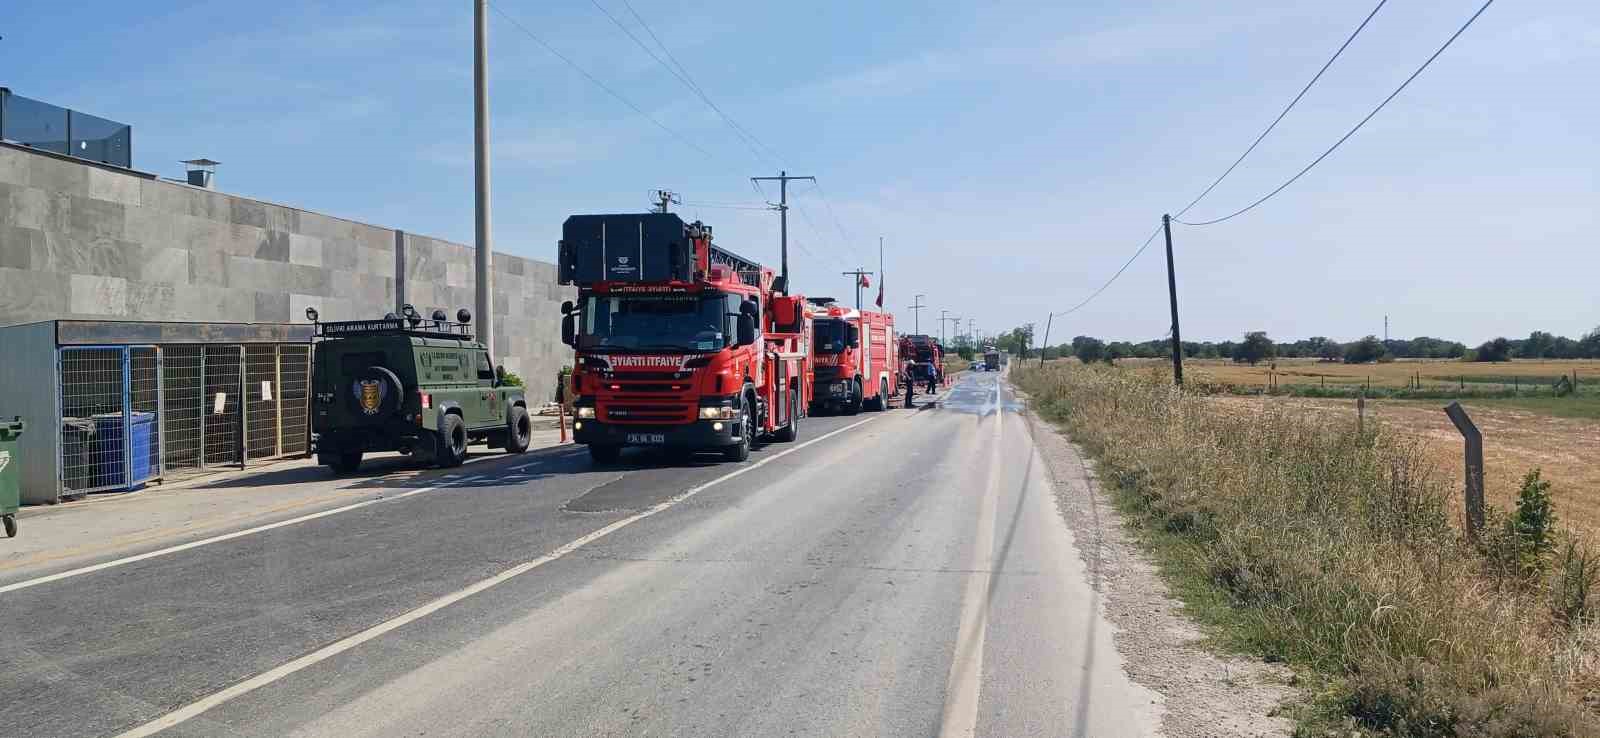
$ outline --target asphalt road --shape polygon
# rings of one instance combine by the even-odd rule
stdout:
[[[474,465],[465,477],[414,475],[386,482],[395,494],[375,504],[0,593],[0,735],[449,735],[816,735],[1134,736],[1155,734],[1155,697],[1123,674],[1088,571],[1057,511],[1048,477],[1008,388],[993,374],[967,375],[934,407],[805,420],[799,442],[760,447],[746,464],[672,460],[632,451],[617,468],[593,468],[580,448],[564,447],[499,463]],[[0,588],[29,581],[0,575]]]

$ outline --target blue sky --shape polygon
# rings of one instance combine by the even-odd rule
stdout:
[[[495,248],[548,261],[568,213],[644,210],[649,189],[681,191],[687,203],[761,205],[748,177],[788,171],[819,176],[821,189],[794,184],[790,257],[797,287],[810,294],[851,295],[842,269],[875,262],[877,236],[887,238],[889,305],[908,306],[914,293],[989,330],[1038,321],[1091,293],[1169,212],[1182,207],[1233,160],[1370,10],[1372,2],[709,2],[633,5],[714,102],[779,155],[756,157],[720,119],[586,0],[498,0],[495,5],[705,153],[683,144],[585,79],[497,14],[490,15]],[[1600,5],[1588,0],[1498,3],[1388,109],[1303,180],[1255,212],[1214,227],[1174,231],[1185,337],[1221,339],[1260,329],[1284,339],[1317,334],[1346,340],[1380,331],[1387,313],[1395,336],[1438,335],[1470,341],[1543,329],[1575,336],[1599,325],[1600,117]],[[472,240],[471,4],[465,0],[274,4],[11,0],[0,27],[0,86],[135,125],[135,167],[177,177],[181,158],[220,159],[219,189],[464,242]],[[1478,0],[1390,2],[1325,77],[1242,167],[1189,214],[1201,219],[1236,210],[1299,169],[1384,97],[1478,7]],[[1158,242],[1101,298],[1055,325],[1052,341],[1079,333],[1144,340],[1166,333],[1165,273]],[[713,224],[725,247],[777,263],[777,215],[767,211],[686,205],[679,210]],[[648,42],[620,0],[597,0]]]

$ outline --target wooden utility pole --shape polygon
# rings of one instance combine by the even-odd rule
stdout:
[[[1044,355],[1044,351],[1048,346],[1048,339],[1053,321],[1054,313],[1050,313],[1047,319],[1047,327],[1044,335],[1044,339],[1041,345],[1041,349],[1040,366],[1043,367],[1045,359]]]
[[[1172,356],[1175,384],[1181,387],[1183,383],[1183,370],[1182,361],[1183,353],[1180,333],[1178,304],[1176,289],[1175,272],[1170,224],[1171,220],[1170,215],[1163,214],[1163,227],[1165,234],[1166,258],[1171,316]]]
[[[815,181],[815,177],[809,176],[788,176],[785,171],[780,171],[780,175],[773,177],[751,177],[752,182],[767,181],[780,181],[780,202],[773,208],[780,212],[780,239],[781,275],[787,285],[789,274],[787,259],[787,182],[791,180],[806,180]]]

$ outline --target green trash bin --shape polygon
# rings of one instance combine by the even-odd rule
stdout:
[[[20,459],[17,455],[17,443],[26,425],[19,415],[11,421],[0,421],[0,522],[3,526],[6,537],[14,537],[17,531],[16,516],[20,503],[20,490],[18,482]]]

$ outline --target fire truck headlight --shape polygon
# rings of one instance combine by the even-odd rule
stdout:
[[[583,426],[582,421],[575,421],[574,426],[574,430],[581,430]]]
[[[730,406],[720,406],[718,407],[704,407],[700,408],[700,419],[732,419],[734,416],[734,409]]]
[[[719,432],[723,430],[724,424],[720,422],[714,422],[712,426],[714,431],[718,431]]]
[[[578,407],[576,410],[576,417],[582,419],[592,419],[596,417],[596,412],[594,407]]]

